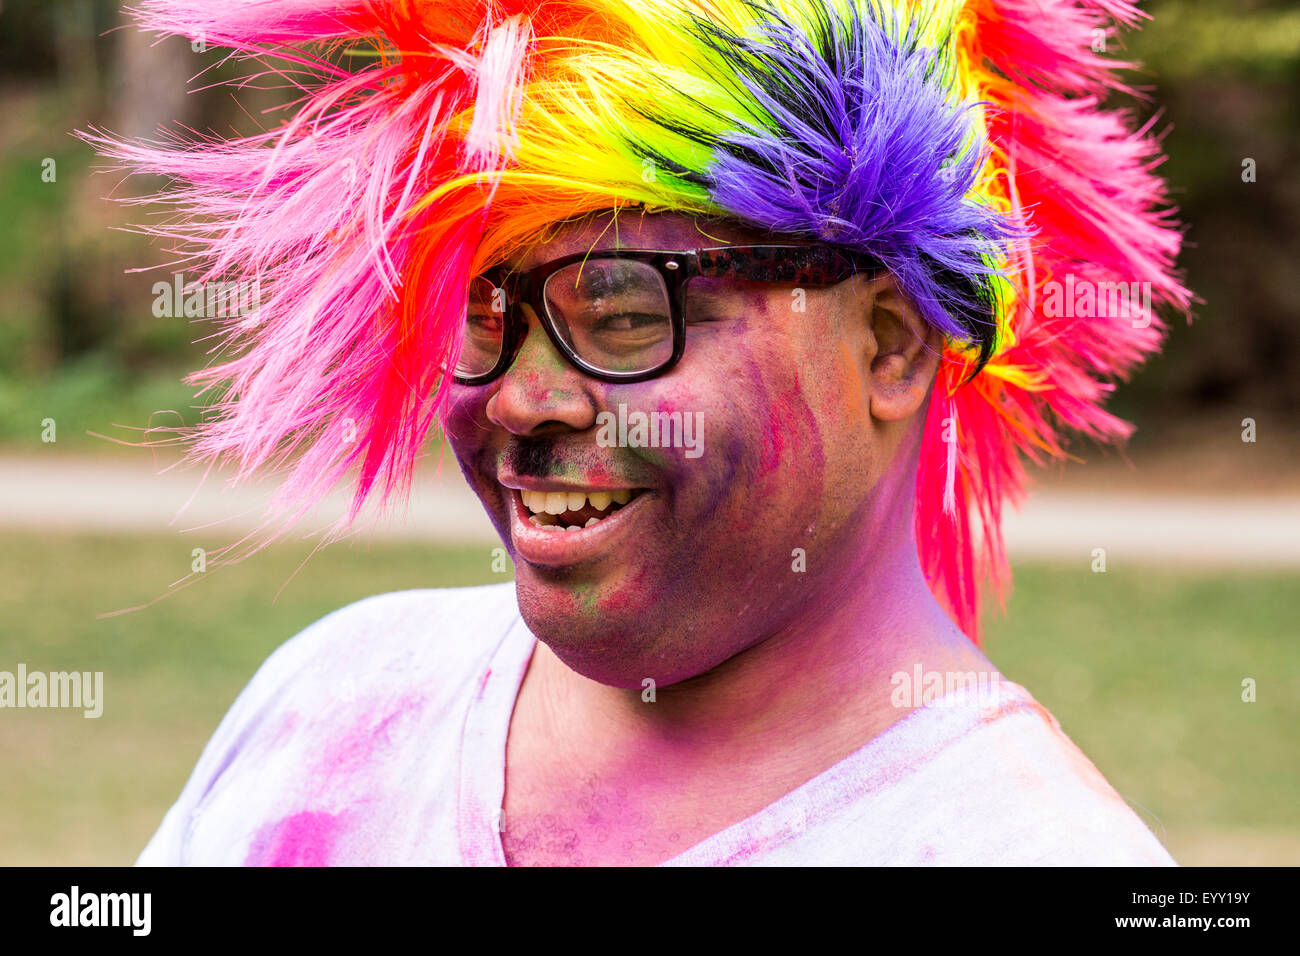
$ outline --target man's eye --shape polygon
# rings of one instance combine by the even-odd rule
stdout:
[[[641,330],[652,327],[663,327],[670,324],[665,316],[647,313],[624,312],[600,317],[590,326],[594,332],[625,332]]]
[[[695,325],[718,321],[727,317],[727,311],[725,303],[709,298],[701,298],[700,300],[687,302],[685,314],[685,321],[687,325]]]
[[[502,317],[499,313],[491,312],[470,312],[467,317],[467,324],[470,330],[479,335],[496,335],[500,333],[502,328]]]

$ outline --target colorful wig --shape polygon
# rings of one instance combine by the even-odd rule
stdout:
[[[223,323],[220,348],[230,356],[186,380],[220,394],[188,439],[191,461],[238,463],[237,480],[270,466],[284,473],[271,515],[284,528],[355,471],[354,505],[333,531],[351,526],[366,500],[405,494],[427,433],[445,407],[468,279],[536,241],[553,223],[628,206],[726,217],[779,234],[840,244],[881,257],[947,344],[928,413],[918,474],[916,529],[920,558],[934,594],[974,640],[982,585],[992,581],[1000,598],[1008,579],[1000,526],[1001,507],[1024,493],[1022,453],[1037,464],[1065,456],[1065,428],[1105,441],[1126,438],[1132,427],[1101,409],[1108,391],[1160,345],[1164,324],[1150,314],[1105,307],[1106,293],[1141,288],[1164,310],[1187,312],[1191,298],[1173,269],[1181,237],[1155,169],[1162,157],[1151,128],[1101,104],[1111,92],[1132,92],[1115,75],[1130,66],[1096,51],[1144,15],[1126,0],[147,0],[133,11],[145,29],[202,40],[266,62],[304,89],[299,111],[277,129],[242,139],[130,144],[95,131],[84,138],[131,170],[172,178],[159,198],[178,211],[170,223],[145,230],[178,242],[204,281],[258,280],[261,296],[255,312]],[[1061,302],[1060,289],[1094,291]]]

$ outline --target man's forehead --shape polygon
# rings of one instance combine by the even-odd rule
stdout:
[[[766,231],[724,218],[671,212],[647,213],[641,210],[623,210],[616,214],[607,211],[553,226],[544,237],[507,263],[516,271],[526,271],[545,261],[580,252],[596,252],[619,248],[690,249],[719,245],[771,242],[773,237]]]

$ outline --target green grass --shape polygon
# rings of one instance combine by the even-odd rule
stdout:
[[[105,715],[92,721],[73,711],[0,710],[0,863],[131,863],[179,792],[205,742],[231,702],[269,652],[309,623],[351,601],[388,590],[495,582],[489,547],[451,549],[413,545],[334,546],[318,553],[294,576],[311,547],[304,545],[268,550],[235,567],[210,571],[194,585],[140,610],[106,618],[97,615],[150,602],[189,571],[193,542],[184,538],[5,534],[0,549],[0,670],[13,670],[20,661],[33,670],[103,670]],[[1007,620],[990,615],[986,649],[1005,674],[1027,686],[1059,718],[1065,730],[1165,839],[1179,862],[1294,862],[1300,839],[1293,740],[1300,712],[1295,655],[1288,623],[1300,616],[1300,592],[1294,575],[1113,569],[1104,575],[1044,566],[1021,567]],[[1258,681],[1258,703],[1240,702],[1243,677]]]
[[[170,432],[144,433],[151,426],[164,429],[197,423],[200,413],[194,398],[195,389],[180,382],[186,371],[158,372],[147,375],[130,375],[107,355],[95,354],[69,362],[47,376],[22,375],[0,376],[0,446],[12,451],[44,449],[42,436],[47,418],[55,421],[57,448],[81,453],[112,454],[122,451],[117,442],[139,443],[168,441],[172,437]]]

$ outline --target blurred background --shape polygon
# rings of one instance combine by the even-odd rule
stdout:
[[[94,126],[138,137],[183,127],[227,137],[276,125],[284,90],[207,88],[242,68],[177,37],[160,42],[126,29],[116,0],[0,0],[0,669],[104,671],[104,716],[89,720],[77,711],[0,709],[0,864],[130,864],[175,798],[221,716],[271,649],[337,606],[380,591],[501,581],[511,573],[494,555],[491,529],[435,438],[410,511],[320,551],[315,538],[292,540],[168,594],[195,566],[197,551],[231,543],[248,529],[266,489],[227,489],[195,472],[166,471],[176,454],[142,446],[144,427],[196,422],[200,409],[181,376],[209,362],[202,320],[154,317],[152,285],[171,271],[124,271],[168,262],[166,252],[123,227],[159,213],[109,202],[156,186],[110,174],[69,131]],[[1034,692],[1183,865],[1300,863],[1300,657],[1295,639],[1300,612],[1300,425],[1297,420],[1300,337],[1300,8],[1261,0],[1155,0],[1142,6],[1155,20],[1110,53],[1145,64],[1135,78],[1149,98],[1124,104],[1167,131],[1165,173],[1189,231],[1182,263],[1201,302],[1194,323],[1174,325],[1164,353],[1118,390],[1110,408],[1139,427],[1122,453],[1078,444],[1075,463],[1038,476],[1034,496],[1007,527],[1017,578],[1005,612],[990,609],[985,649],[1002,671]],[[1255,701],[1243,701],[1243,682],[1254,682]],[[1106,548],[1106,572],[1095,567],[1097,548]]]

